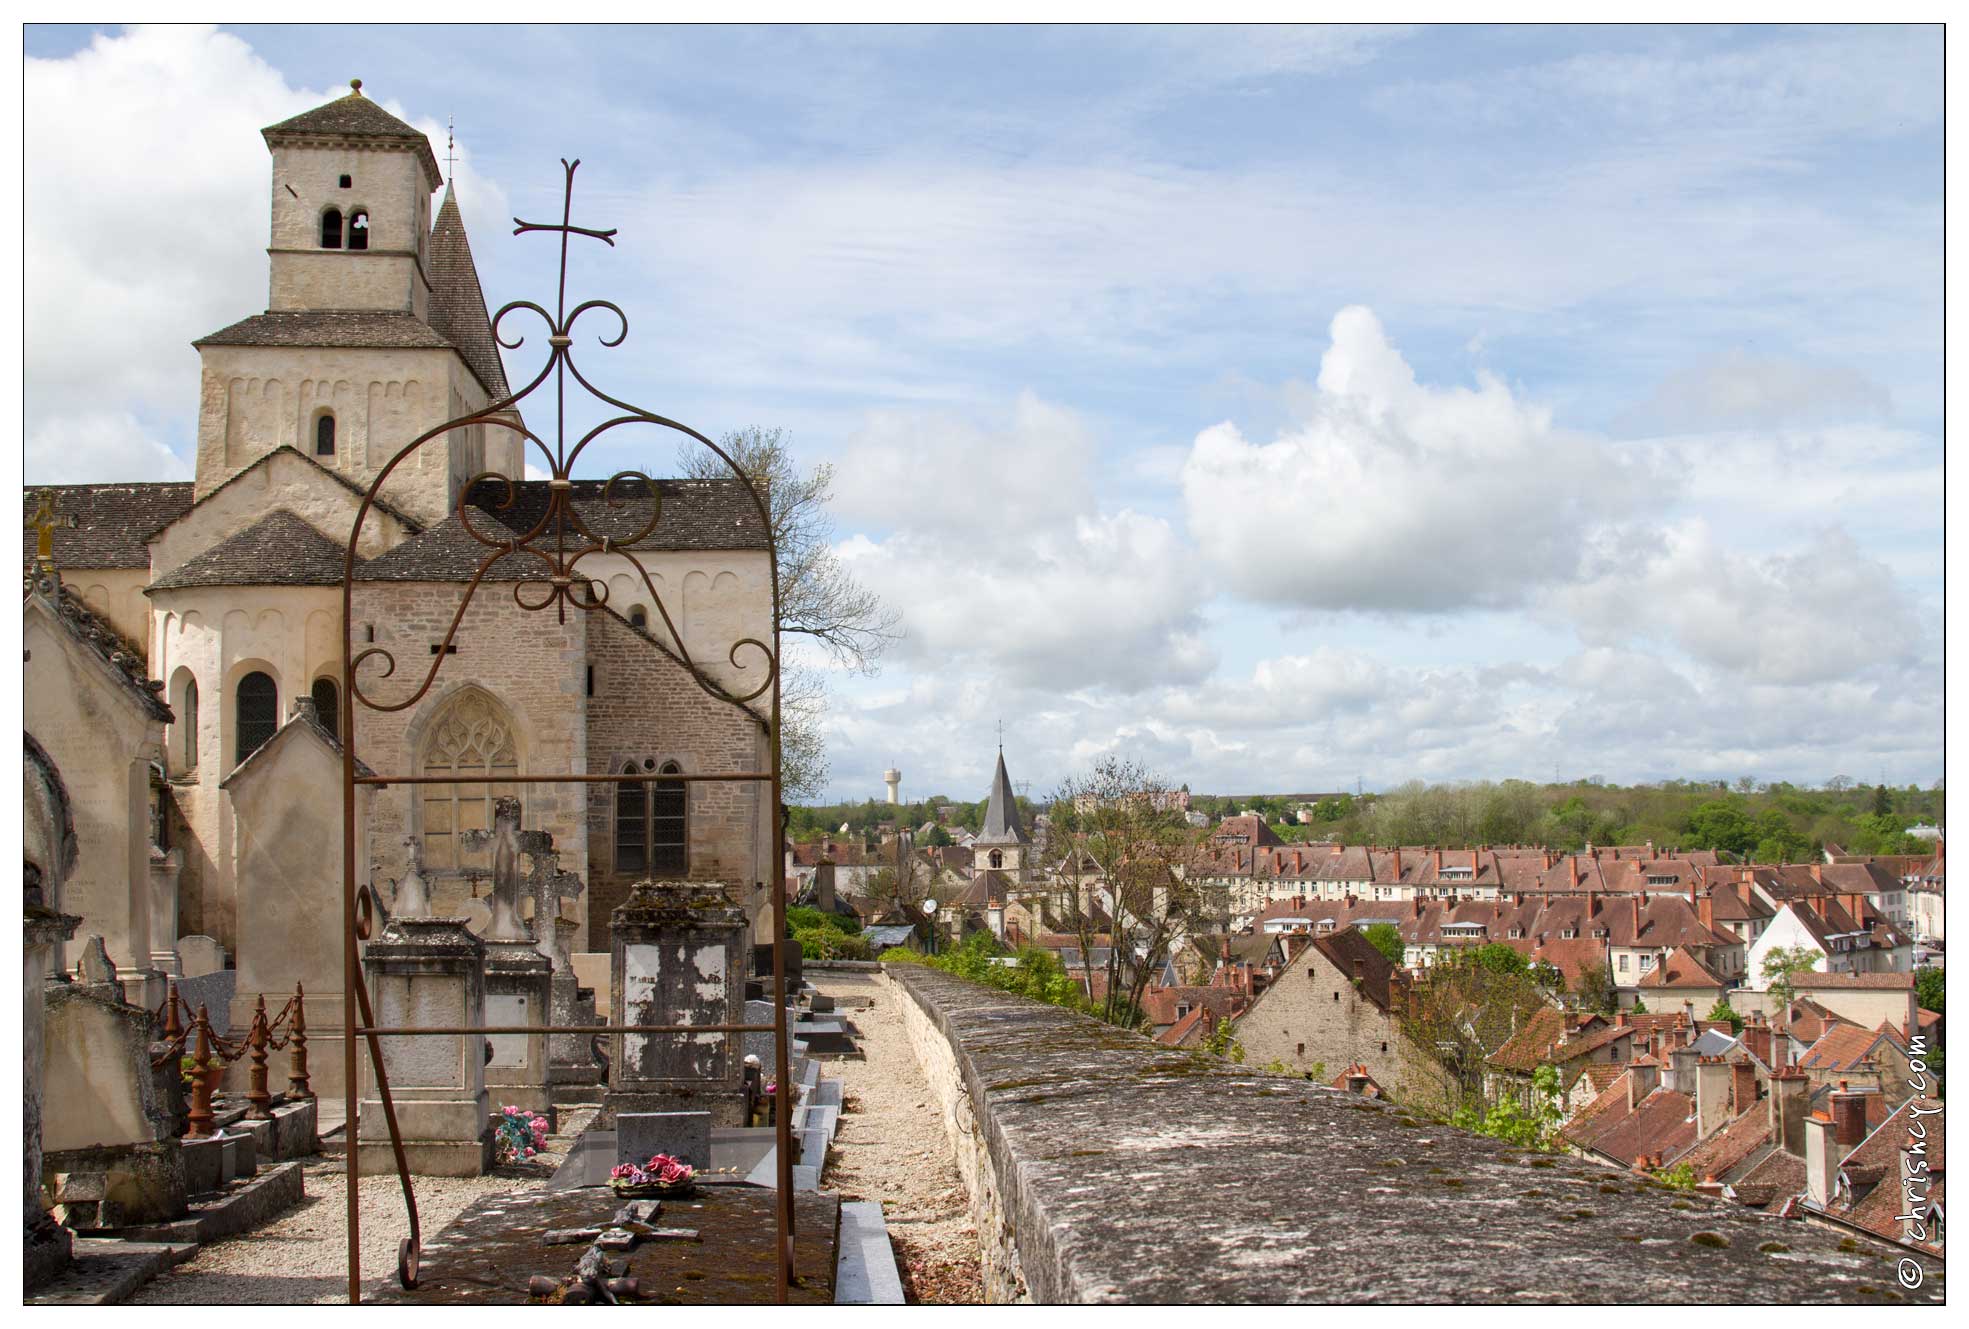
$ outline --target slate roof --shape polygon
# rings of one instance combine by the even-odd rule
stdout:
[[[1891,1240],[1939,1251],[1941,1247],[1934,1223],[1928,1224],[1931,1240],[1926,1243],[1907,1243],[1907,1225],[1895,1220],[1904,1211],[1901,1154],[1912,1142],[1908,1127],[1910,1107],[1919,1108],[1928,1180],[1924,1198],[1931,1207],[1945,1210],[1945,1116],[1937,1099],[1918,1097],[1911,1099],[1880,1124],[1842,1161],[1841,1167],[1853,1180],[1866,1169],[1877,1173],[1880,1178],[1866,1195],[1842,1214],[1849,1220]],[[1830,1212],[1840,1214],[1837,1205]]]
[[[317,310],[313,311],[271,311],[251,316],[194,341],[192,346],[223,345],[322,348],[454,349],[465,352],[431,325],[406,311]]]
[[[146,592],[204,586],[284,585],[301,586],[339,585],[343,577],[344,549],[303,519],[285,509],[277,509],[250,526],[192,558],[152,583]]]
[[[454,345],[494,402],[510,394],[472,254],[452,186],[448,185],[431,234],[428,250],[428,266],[431,283],[429,323]]]
[[[1689,1164],[1697,1181],[1723,1177],[1751,1157],[1756,1151],[1770,1142],[1769,1105],[1761,1100],[1748,1106],[1736,1117],[1672,1162]]]
[[[1914,986],[1914,975],[1907,973],[1880,972],[1876,973],[1825,973],[1812,971],[1794,974],[1792,980],[1794,988],[1799,991],[1864,989],[1873,990],[1911,990]]]
[[[1732,1186],[1737,1198],[1744,1205],[1760,1208],[1802,1192],[1806,1184],[1805,1160],[1780,1148],[1773,1148],[1770,1153]]]
[[[1843,1071],[1856,1069],[1871,1057],[1876,1047],[1884,1040],[1900,1047],[1900,1040],[1883,1028],[1869,1030],[1853,1024],[1840,1023],[1830,1026],[1799,1059],[1797,1064],[1806,1070]],[[1901,1047],[1902,1056],[1906,1055],[1906,1049]]]
[[[767,542],[764,527],[745,487],[736,480],[656,480],[663,511],[652,533],[632,548],[638,552],[673,550],[764,550]],[[362,575],[365,581],[468,581],[481,562],[496,551],[468,532],[455,512],[440,523],[366,563]],[[516,538],[535,528],[546,515],[550,493],[549,481],[524,481],[513,484],[513,504],[503,510],[493,506],[505,497],[506,485],[496,481],[479,481],[466,496],[476,511],[471,521],[486,538]],[[596,534],[627,539],[648,522],[648,503],[639,500],[640,485],[618,487],[613,509],[603,503],[603,480],[576,480],[571,493],[577,514]],[[527,554],[500,558],[486,573],[486,581],[528,581],[543,575],[546,566]],[[551,545],[551,525],[545,535]]]
[[[360,92],[358,79],[350,94],[262,129],[262,136],[269,146],[285,140],[326,137],[400,142],[421,148],[421,158],[431,180],[440,179],[436,158],[426,135],[392,115]]]
[[[160,697],[163,685],[148,678],[142,650],[121,636],[110,624],[91,610],[70,587],[37,576],[28,586],[27,596],[40,601],[76,642],[102,660],[125,690],[150,717],[170,724],[176,716]]]
[[[984,846],[1025,844],[1030,840],[1020,821],[1016,799],[1011,788],[1001,748],[999,753],[983,825],[975,844]]]
[[[44,497],[51,497],[57,516],[75,518],[74,527],[57,526],[53,532],[53,556],[56,566],[63,569],[150,568],[149,537],[184,514],[193,504],[192,482],[147,483],[29,486],[24,489],[24,514],[30,519]],[[24,561],[31,563],[35,556],[35,540],[31,535],[23,543]]]

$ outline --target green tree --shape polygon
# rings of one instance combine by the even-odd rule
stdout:
[[[1884,784],[1879,784],[1874,788],[1871,811],[1875,816],[1884,817],[1891,816],[1893,812],[1892,798]]]
[[[1582,969],[1574,985],[1573,991],[1582,1009],[1608,1015],[1614,1014],[1617,1007],[1618,994],[1610,969],[1604,964],[1589,965]]]
[[[1395,925],[1387,923],[1373,923],[1363,931],[1364,938],[1385,956],[1395,968],[1403,968],[1405,961],[1405,946],[1399,931]]]
[[[1506,944],[1493,942],[1477,947],[1474,952],[1475,962],[1495,973],[1507,975],[1522,974],[1528,970],[1529,962],[1524,954]]]
[[[1944,970],[1940,968],[1923,968],[1916,973],[1916,990],[1920,1007],[1940,1015],[1944,1008]]]
[[[1688,847],[1717,849],[1736,854],[1747,853],[1757,842],[1756,828],[1740,807],[1733,803],[1716,800],[1702,804],[1689,814],[1686,825]]]
[[[1784,1006],[1789,1007],[1795,996],[1793,977],[1797,973],[1814,969],[1821,953],[1813,948],[1801,945],[1796,947],[1776,947],[1764,956],[1761,967],[1761,975],[1766,981],[1767,991]]]
[[[1741,1033],[1745,1022],[1733,1009],[1726,997],[1720,997],[1704,1018],[1709,1021],[1727,1021],[1731,1026],[1734,1033]]]

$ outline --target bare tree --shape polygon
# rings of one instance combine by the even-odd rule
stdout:
[[[859,673],[872,673],[888,644],[899,638],[899,613],[853,579],[832,549],[833,523],[825,508],[831,496],[833,467],[824,462],[803,473],[791,455],[784,430],[753,427],[725,434],[719,444],[762,492],[779,558],[780,626],[782,633],[816,642],[834,663]],[[827,779],[827,764],[819,726],[826,699],[824,679],[818,671],[783,659],[781,663],[782,763],[788,797],[816,797]],[[683,478],[730,479],[730,468],[717,455],[693,442],[679,447],[678,469]]]
[[[1196,835],[1166,797],[1168,789],[1137,761],[1107,756],[1088,775],[1067,781],[1054,797],[1051,817],[1053,850],[1064,855],[1056,875],[1064,920],[1080,944],[1082,970],[1093,997],[1094,955],[1104,920],[1109,944],[1105,965],[1106,992],[1094,1000],[1095,1010],[1111,1022],[1132,1025],[1139,1021],[1144,989],[1166,961],[1175,942],[1196,928],[1198,900],[1182,871],[1194,851]]]

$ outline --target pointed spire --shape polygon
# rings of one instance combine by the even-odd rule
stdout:
[[[996,767],[983,827],[976,843],[987,845],[1027,843],[1028,838],[1021,824],[1016,800],[1009,780],[1001,746],[997,759]]]

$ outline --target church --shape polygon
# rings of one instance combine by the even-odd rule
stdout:
[[[343,670],[344,555],[368,490],[383,476],[356,542],[349,622],[360,694],[354,747],[362,769],[431,782],[358,787],[358,875],[387,907],[396,883],[418,864],[436,911],[486,923],[490,862],[472,832],[490,829],[495,797],[518,795],[525,829],[550,834],[562,884],[539,905],[574,923],[571,951],[607,952],[609,911],[645,876],[722,882],[758,925],[776,858],[767,786],[743,782],[499,785],[445,779],[527,774],[738,773],[769,768],[770,691],[736,705],[701,691],[688,660],[739,697],[762,688],[767,666],[731,649],[736,640],[773,638],[768,533],[738,481],[661,480],[605,495],[603,481],[572,481],[573,508],[599,532],[633,543],[580,564],[591,585],[583,612],[529,611],[524,589],[539,563],[489,555],[539,524],[554,482],[526,480],[527,421],[513,408],[397,455],[438,424],[506,401],[539,361],[507,373],[457,199],[425,136],[363,94],[358,81],[348,95],[260,131],[270,155],[267,308],[199,338],[197,456],[191,482],[31,486],[25,508],[39,517],[25,585],[25,726],[59,770],[75,806],[78,855],[64,898],[83,935],[101,934],[126,986],[155,1000],[185,938],[213,939],[237,969],[239,1001],[305,981],[327,1008],[309,1021],[325,1031],[340,1025],[342,856],[340,737],[352,698]],[[631,463],[656,476],[673,443]],[[587,371],[606,384],[605,350]],[[549,391],[526,402],[553,411]]]

